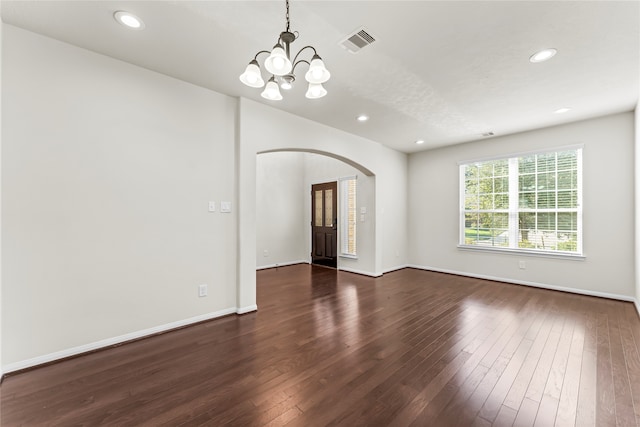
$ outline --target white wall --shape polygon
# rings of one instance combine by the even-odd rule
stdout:
[[[309,227],[305,220],[305,215],[307,198],[304,193],[305,184],[304,179],[304,153],[288,152],[258,154],[256,166],[256,222],[256,267],[262,268],[299,262],[307,262],[309,257],[306,245],[305,232]]]
[[[359,218],[356,227],[356,241],[357,259],[338,257],[338,269],[346,270],[375,276],[375,176],[367,176],[353,167],[341,161],[320,155],[306,153],[304,159],[305,202],[307,207],[305,211],[305,237],[307,258],[312,249],[311,235],[309,225],[311,221],[311,204],[310,191],[313,184],[333,181],[337,181],[341,178],[352,176],[357,176],[356,187],[356,202],[358,215],[360,219],[360,209],[364,206],[367,210],[362,223]],[[338,210],[340,210],[340,199],[338,199]],[[338,246],[341,237],[338,235]],[[343,231],[339,229],[339,234]]]
[[[0,244],[0,382],[2,379],[3,374],[2,353],[2,312],[2,245]],[[2,136],[3,131],[2,128],[2,98],[0,95],[0,190],[2,187]],[[4,28],[3,30],[4,25],[0,19],[0,93],[4,92],[2,91],[2,43]],[[2,224],[2,207],[1,196],[0,199],[0,224]],[[0,225],[0,242],[2,241],[2,228]]]
[[[376,175],[376,191],[379,202],[378,206],[379,226],[376,233],[381,234],[383,245],[381,264],[382,272],[392,271],[407,266],[408,260],[408,236],[413,233],[408,224],[409,207],[408,190],[408,157],[400,153],[394,151],[387,154],[386,160],[382,159],[381,166],[383,172]]]
[[[236,311],[236,229],[235,214],[207,213],[207,200],[234,200],[234,129],[235,99],[4,24],[3,36],[2,109],[2,231],[2,361],[7,371],[90,347],[186,321]],[[209,284],[209,297],[197,297],[197,284]]]
[[[302,262],[310,262],[311,242],[310,224],[311,220],[311,204],[310,191],[313,184],[336,181],[344,177],[357,176],[357,207],[359,213],[362,206],[368,209],[364,221],[357,223],[357,259],[338,257],[338,269],[373,275],[375,271],[375,235],[374,231],[375,215],[375,177],[367,176],[352,166],[342,161],[323,155],[301,152],[271,152],[257,155],[256,190],[257,195],[256,218],[256,264],[258,268]]]
[[[634,112],[635,136],[635,191],[635,257],[634,261],[635,271],[635,302],[636,308],[640,316],[640,166],[640,100]]]
[[[409,161],[409,226],[411,230],[409,249],[411,264],[438,270],[498,278],[510,281],[547,285],[599,295],[610,295],[630,299],[635,295],[634,282],[634,118],[632,112],[446,148],[411,155]],[[459,224],[459,191],[458,162],[467,160],[563,146],[584,143],[583,160],[583,228],[585,261],[580,261],[461,250],[457,248]],[[526,260],[526,271],[518,268],[518,260]]]
[[[406,243],[406,205],[396,205],[396,193],[403,193],[405,188],[395,188],[395,186],[406,181],[407,156],[382,145],[294,115],[271,108],[247,99],[241,99],[238,132],[238,158],[239,222],[238,307],[255,307],[256,213],[256,154],[276,150],[321,152],[352,161],[361,166],[360,170],[367,170],[376,175],[375,206],[375,274],[382,274],[382,269],[394,262],[401,266],[407,262],[401,256],[389,257],[385,252],[388,248],[403,247]],[[380,210],[386,211],[383,225]]]

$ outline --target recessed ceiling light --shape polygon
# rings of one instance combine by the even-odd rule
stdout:
[[[363,114],[358,116],[357,117],[356,119],[361,122],[364,122],[368,120],[370,118],[366,115]]]
[[[137,30],[141,30],[145,27],[144,23],[140,18],[133,14],[125,11],[117,11],[114,13],[114,17],[117,22],[129,28]]]
[[[553,48],[549,48],[540,51],[534,54],[529,58],[530,62],[534,63],[543,62],[548,60],[552,58],[557,52],[557,50]]]
[[[426,141],[419,139],[421,140],[417,140],[416,139],[415,144],[421,145],[419,144],[424,144],[425,142]]]
[[[554,112],[554,113],[559,114],[565,113],[571,110],[572,109],[568,108],[564,107],[566,108],[561,108],[555,111]]]

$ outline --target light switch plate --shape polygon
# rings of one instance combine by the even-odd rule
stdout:
[[[231,202],[225,201],[221,201],[220,204],[220,212],[223,213],[230,213],[231,211]]]
[[[366,214],[367,212],[367,208],[365,207],[361,207],[360,209],[360,213],[362,214]]]
[[[200,284],[198,287],[198,295],[199,297],[203,297],[207,296],[208,292],[208,285],[206,284]]]
[[[216,208],[216,204],[215,201],[209,201],[208,204],[208,211],[211,212],[215,212]]]

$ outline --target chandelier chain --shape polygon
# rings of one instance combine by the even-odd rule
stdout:
[[[290,30],[290,23],[289,4],[289,0],[286,0],[286,31],[289,32]]]

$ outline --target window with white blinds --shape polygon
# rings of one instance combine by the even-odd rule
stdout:
[[[356,177],[340,178],[340,187],[339,191],[340,197],[340,221],[341,255],[356,256],[356,227],[357,219],[356,196],[357,181]]]
[[[528,154],[506,158],[464,163],[460,165],[460,245],[490,249],[512,249],[524,251],[563,253],[577,255],[582,255],[582,213],[581,206],[582,190],[581,185],[582,149],[573,147],[547,152]]]

